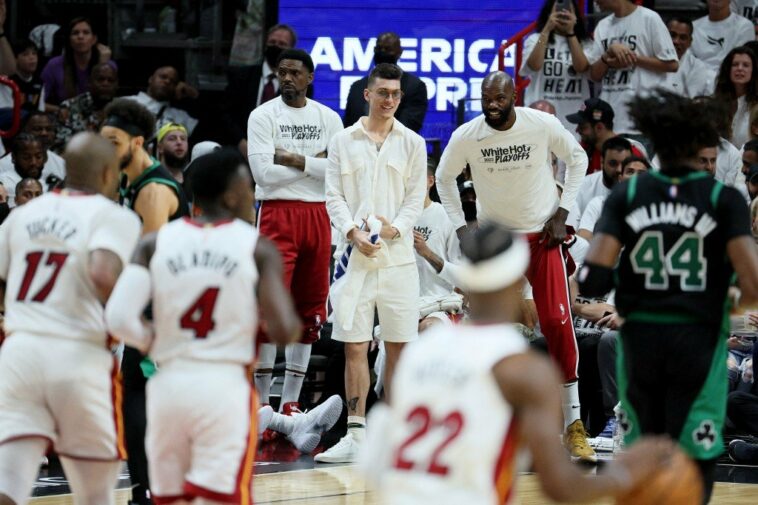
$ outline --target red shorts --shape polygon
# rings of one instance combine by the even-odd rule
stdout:
[[[258,214],[258,226],[260,233],[274,242],[282,256],[284,271],[284,284],[289,287],[295,303],[296,309],[304,325],[301,343],[313,343],[319,339],[321,327],[326,320],[326,304],[329,288],[329,270],[331,258],[331,227],[325,204],[321,202],[308,202],[276,200],[262,202]],[[260,330],[258,336],[258,341],[264,343],[269,342],[264,330]]]

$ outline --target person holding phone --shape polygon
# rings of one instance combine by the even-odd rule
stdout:
[[[589,67],[588,53],[593,47],[576,0],[545,0],[538,17],[536,32],[526,39],[523,51],[523,62],[519,72],[520,76],[530,78],[531,82],[525,91],[524,103],[532,103],[539,100],[549,100],[555,107],[555,114],[569,131],[575,130],[565,117],[578,110],[586,99],[590,98],[590,82],[586,72]]]

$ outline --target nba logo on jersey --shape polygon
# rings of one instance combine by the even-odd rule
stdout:
[[[676,198],[678,194],[678,189],[676,185],[671,185],[669,188],[669,196],[672,198]]]

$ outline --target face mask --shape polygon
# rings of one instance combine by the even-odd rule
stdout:
[[[278,46],[272,45],[267,45],[265,48],[264,55],[267,62],[271,68],[275,67],[278,61],[280,55],[284,49]]]
[[[398,59],[395,55],[379,50],[375,51],[374,60],[375,65],[383,63],[397,64]]]
[[[476,221],[477,215],[476,201],[463,201],[462,204],[462,208],[466,222]]]

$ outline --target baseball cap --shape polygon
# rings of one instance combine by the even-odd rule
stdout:
[[[214,151],[218,149],[221,149],[221,145],[215,142],[211,141],[201,141],[194,146],[191,153],[191,161],[193,161],[199,157]]]
[[[598,98],[591,98],[584,101],[582,109],[575,113],[567,115],[566,118],[570,123],[577,124],[587,122],[594,123],[601,122],[605,124],[611,124],[615,115],[612,107],[606,102]]]

